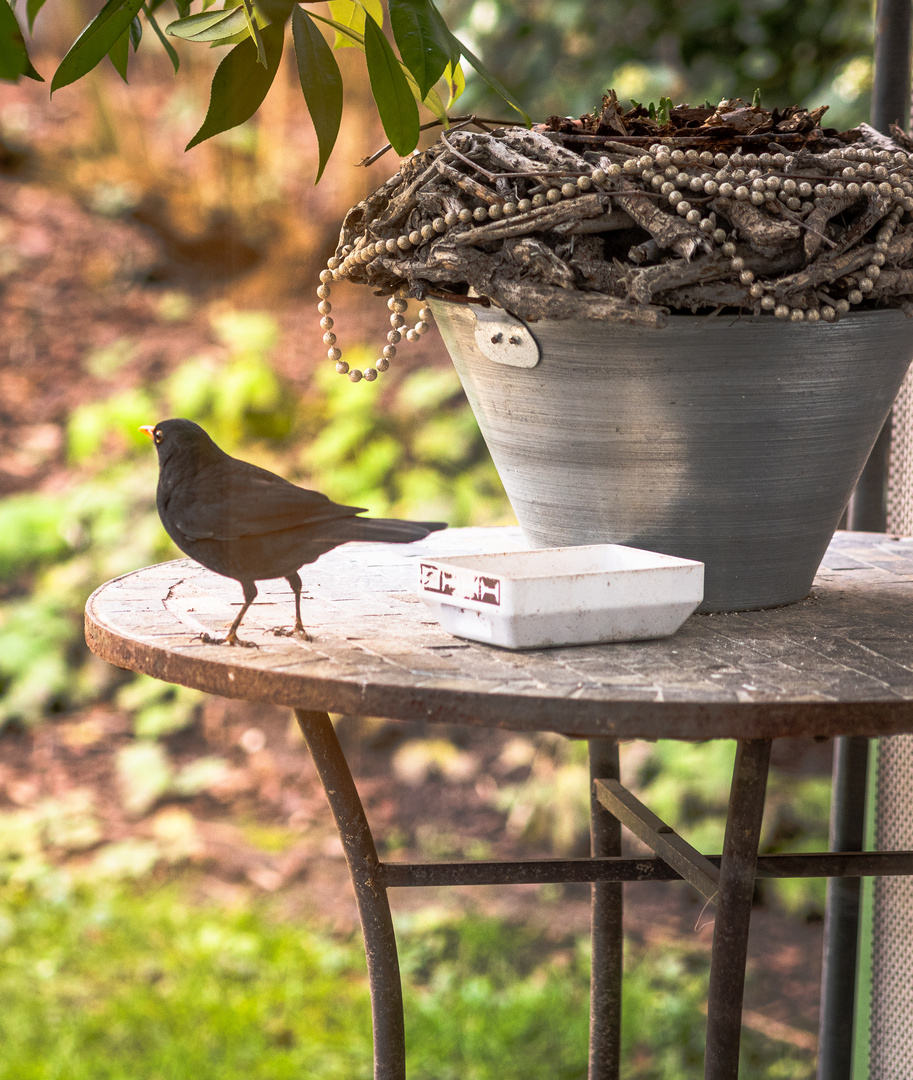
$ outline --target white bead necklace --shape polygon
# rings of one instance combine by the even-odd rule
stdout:
[[[913,165],[909,153],[851,147],[830,150],[814,159],[813,169],[820,173],[830,167],[835,175],[804,175],[802,156],[777,153],[717,153],[673,149],[654,143],[647,152],[619,163],[603,157],[598,166],[580,175],[546,180],[544,188],[526,199],[497,201],[489,205],[452,210],[400,235],[381,238],[363,234],[331,256],[320,276],[318,310],[330,361],[353,382],[376,380],[378,373],[387,371],[403,338],[412,343],[428,332],[432,311],[424,305],[414,326],[404,330],[407,300],[394,296],[388,300],[391,327],[386,345],[372,368],[350,368],[338,346],[331,316],[330,284],[349,278],[356,269],[379,259],[400,256],[431,242],[458,226],[464,228],[524,215],[593,190],[619,195],[618,181],[640,179],[648,189],[636,188],[629,193],[653,196],[664,202],[725,256],[734,275],[761,311],[792,322],[833,321],[871,294],[886,259],[886,253],[903,213],[913,213]],[[876,236],[875,253],[863,272],[844,276],[846,296],[836,299],[819,289],[817,308],[779,302],[774,295],[776,280],[759,281],[736,248],[735,235],[718,226],[716,212],[703,209],[711,199],[722,198],[762,207],[793,220],[826,199],[869,199],[878,196],[893,203]],[[531,218],[531,231],[535,230],[536,218]]]

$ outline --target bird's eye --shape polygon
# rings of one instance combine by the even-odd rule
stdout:
[[[155,430],[153,436],[155,444],[161,444],[163,437],[163,433],[159,430]]]

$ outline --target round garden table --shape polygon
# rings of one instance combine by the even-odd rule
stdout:
[[[93,651],[114,665],[223,696],[288,705],[295,710],[334,814],[352,877],[365,939],[372,1002],[375,1080],[401,1080],[405,1075],[405,1042],[401,984],[387,890],[403,886],[583,881],[592,883],[592,958],[589,1079],[618,1078],[622,958],[622,881],[686,879],[716,905],[708,1002],[705,1080],[736,1080],[738,1069],[741,1012],[752,893],[756,876],[857,878],[864,875],[913,874],[913,852],[837,852],[794,855],[757,854],[772,739],[789,736],[871,736],[913,732],[913,540],[863,533],[838,533],[829,548],[808,599],[795,605],[767,611],[692,616],[674,636],[660,640],[511,652],[449,636],[417,595],[421,559],[525,549],[518,528],[448,530],[411,545],[348,544],[306,568],[303,616],[311,641],[275,633],[293,622],[293,597],[284,579],[264,583],[241,628],[249,648],[206,643],[203,636],[224,633],[242,601],[240,585],[184,559],[136,571],[102,585],[86,603],[86,638]],[[558,733],[588,740],[592,775],[591,857],[507,862],[381,863],[352,777],[327,713],[332,712]],[[723,851],[718,857],[700,854],[620,784],[617,743],[621,739],[737,740],[737,749]],[[620,851],[622,823],[654,850],[654,858],[623,858]]]

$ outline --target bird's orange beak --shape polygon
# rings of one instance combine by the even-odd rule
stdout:
[[[138,430],[143,431],[149,438],[154,438],[154,426],[147,425],[145,426],[140,426]]]

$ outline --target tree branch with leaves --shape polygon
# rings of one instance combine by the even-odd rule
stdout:
[[[192,0],[107,0],[66,53],[50,79],[51,94],[83,78],[107,56],[126,83],[130,58],[139,48],[148,26],[178,73],[181,57],[169,38],[230,49],[214,72],[207,115],[186,149],[250,120],[261,107],[270,89],[289,40],[294,51],[303,97],[316,131],[319,155],[317,178],[318,182],[336,143],[343,109],[343,78],[333,52],[342,48],[356,48],[364,54],[370,87],[385,132],[394,151],[405,157],[418,143],[421,127],[419,105],[429,110],[442,127],[449,126],[449,111],[465,88],[464,64],[468,64],[493,92],[514,108],[524,123],[531,122],[521,106],[449,28],[432,0],[329,0],[324,4],[286,0],[247,0],[215,9],[211,0],[201,0],[198,12]],[[45,81],[31,61],[22,21],[30,34],[46,0],[0,0],[0,79],[15,81],[23,77]],[[178,18],[166,22],[162,9],[173,3]],[[334,31],[332,43],[325,38],[322,26]],[[388,24],[394,44],[383,29]]]

